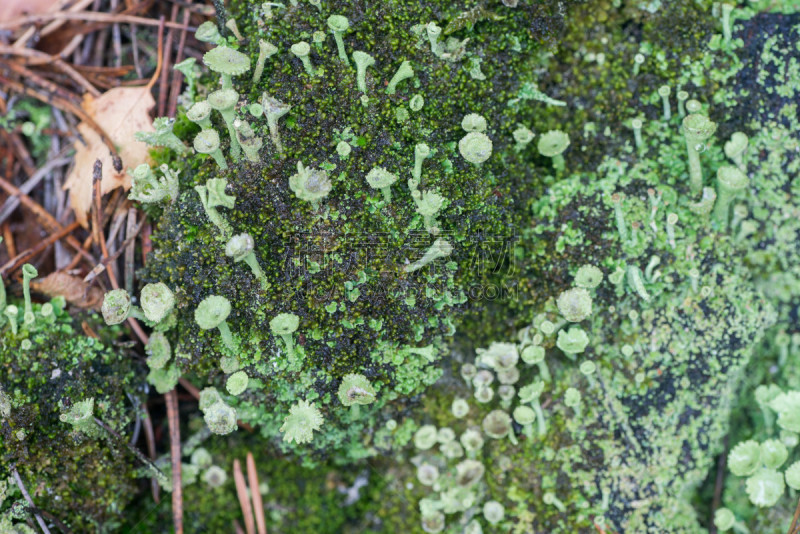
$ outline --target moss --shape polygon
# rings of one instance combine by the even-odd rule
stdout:
[[[706,514],[698,518],[689,498],[709,472],[715,473],[714,455],[721,450],[731,410],[743,381],[760,384],[782,349],[770,341],[772,359],[758,362],[765,330],[780,317],[792,317],[795,304],[792,268],[779,262],[793,257],[795,238],[794,222],[776,215],[794,211],[775,190],[788,190],[795,163],[797,117],[789,100],[779,106],[759,92],[765,103],[760,115],[765,121],[750,125],[760,143],[751,148],[748,166],[757,194],[744,199],[757,222],[755,235],[741,234],[742,216],[730,230],[692,211],[684,143],[674,127],[662,121],[651,121],[645,129],[645,151],[635,156],[633,139],[621,140],[614,157],[604,157],[597,169],[577,173],[552,185],[546,194],[532,204],[533,224],[524,230],[516,251],[526,280],[538,288],[513,308],[520,323],[530,324],[531,336],[545,320],[559,322],[553,297],[572,285],[573,277],[584,263],[598,265],[607,276],[595,290],[592,319],[581,324],[592,341],[580,358],[594,363],[598,371],[586,378],[554,347],[555,335],[543,336],[553,380],[542,399],[549,427],[545,439],[530,441],[518,434],[518,443],[489,441],[483,451],[487,488],[481,499],[496,499],[511,511],[506,529],[555,532],[591,531],[597,525],[616,532],[659,530],[668,525],[671,532],[700,533]],[[729,95],[711,110],[726,132],[739,117],[736,98]],[[462,428],[462,424],[432,402],[425,404],[418,421]],[[701,158],[707,176],[725,162],[719,140],[709,144]],[[580,389],[583,400],[580,420],[561,400],[567,387]],[[622,194],[624,222],[629,230],[624,240],[617,231],[611,194]],[[647,300],[628,282],[627,266],[637,266],[647,292]],[[730,506],[747,510],[735,495],[744,494],[744,486],[729,483]],[[664,223],[667,211],[678,214],[674,240],[667,235]],[[497,400],[472,412],[466,423],[476,424]],[[544,493],[554,493],[566,510],[545,503]],[[770,517],[788,518],[789,502],[782,504]],[[776,109],[784,128],[769,123],[770,109]],[[766,243],[763,222],[777,217],[780,223],[769,228]],[[530,381],[532,370],[523,370],[520,385]],[[753,418],[752,410],[736,419]],[[750,523],[764,526],[767,517]],[[776,277],[786,282],[777,290]]]
[[[190,316],[199,301],[211,293],[225,295],[235,306],[231,321],[245,348],[240,363],[252,379],[240,399],[230,399],[241,418],[257,425],[262,436],[275,438],[291,404],[301,399],[320,404],[326,424],[302,458],[338,473],[325,458],[354,463],[382,453],[384,481],[370,481],[356,519],[317,504],[318,493],[307,489],[309,523],[287,523],[297,531],[320,529],[317,513],[331,515],[330,524],[343,531],[392,532],[416,528],[426,513],[452,503],[455,461],[438,446],[416,451],[411,436],[421,424],[463,433],[494,410],[513,411],[520,399],[502,399],[497,382],[518,379],[517,388],[545,378],[537,365],[495,370],[492,397],[457,379],[459,361],[492,367],[474,347],[500,340],[543,349],[550,374],[538,404],[547,423],[539,438],[518,424],[506,440],[488,439],[473,455],[487,471],[466,505],[463,498],[444,519],[452,532],[477,517],[484,501],[499,501],[507,513],[498,530],[516,532],[662,531],[698,534],[706,524],[723,437],[775,439],[751,397],[755,385],[776,380],[785,388],[800,388],[795,362],[800,352],[800,334],[795,328],[798,302],[796,177],[798,166],[796,62],[791,57],[797,17],[760,15],[735,28],[733,43],[724,50],[713,36],[718,26],[709,2],[673,2],[654,9],[600,0],[573,9],[559,22],[545,6],[526,3],[495,18],[478,6],[437,3],[369,9],[333,2],[318,11],[302,4],[288,7],[267,24],[242,7],[234,7],[240,29],[278,44],[282,50],[324,26],[330,13],[346,14],[352,27],[343,37],[348,50],[365,50],[378,60],[367,72],[367,105],[362,104],[353,70],[342,66],[331,38],[311,50],[315,76],[307,76],[293,57],[271,58],[259,85],[237,87],[253,103],[264,90],[293,108],[280,124],[285,149],[281,158],[270,146],[260,164],[236,163],[226,174],[194,157],[186,163],[181,200],[161,220],[146,278],[168,282],[179,298],[179,326],[172,334],[182,369],[200,381],[221,383],[219,340],[198,331]],[[751,178],[750,194],[734,202],[729,228],[698,210],[677,111],[666,121],[656,89],[665,84],[701,100],[719,132],[699,149],[707,187],[726,160],[721,146],[733,131],[745,131],[752,141],[743,161]],[[397,277],[397,267],[420,256],[432,240],[401,179],[388,206],[362,179],[376,165],[398,174],[411,174],[414,145],[423,141],[436,152],[423,162],[421,189],[434,188],[449,202],[436,217],[455,250],[444,269]],[[248,271],[227,261],[191,187],[217,175],[228,177],[237,204],[225,213],[234,228],[254,235],[256,253],[271,286],[263,291]],[[564,354],[556,342],[564,326],[554,297],[576,285],[575,275],[588,263],[604,274],[599,286],[589,288],[593,313],[577,322],[590,341],[581,354]],[[463,62],[446,62],[440,49],[407,29],[431,21],[471,20],[452,35],[471,39]],[[459,123],[468,112],[486,117],[493,156],[478,169],[458,155]],[[293,196],[287,183],[298,162],[328,171],[334,186],[318,210]],[[724,502],[759,533],[771,519],[786,522],[792,510],[788,497],[767,513],[748,508],[743,480],[727,479]],[[535,144],[517,145],[512,134],[522,126],[541,132],[558,128],[571,135],[563,170],[535,154]],[[303,363],[299,373],[284,363],[281,343],[268,334],[267,322],[284,311],[301,317],[295,345]],[[345,410],[335,400],[342,377],[360,372],[376,390],[376,403]],[[502,273],[472,268],[483,234],[513,242],[512,255],[501,258]],[[506,284],[516,298],[460,302],[459,293],[485,283]],[[390,96],[381,90],[403,59],[412,61],[416,75]],[[416,481],[416,469],[423,461],[448,474],[434,490]],[[285,462],[287,481],[301,480],[316,489],[317,475]],[[542,22],[563,39],[547,52],[535,40]],[[457,419],[450,410],[454,397],[470,398],[468,416]],[[633,117],[645,117],[638,148],[626,123]],[[425,97],[422,109],[408,112],[406,101],[417,92]],[[441,358],[456,323],[463,333],[450,346],[450,359]],[[564,400],[568,390],[581,392],[580,412]],[[411,237],[424,237],[415,257],[408,253]],[[342,141],[352,149],[345,160],[335,154]],[[632,74],[636,53],[646,56],[636,75]],[[255,58],[256,38],[243,46]],[[351,236],[370,238],[356,248]]]
[[[466,289],[484,282],[492,274],[472,267],[489,237],[503,234],[520,216],[526,171],[522,161],[493,157],[478,169],[457,153],[461,119],[471,111],[485,116],[495,151],[510,152],[518,113],[504,105],[529,77],[539,35],[529,27],[523,11],[507,10],[503,20],[483,20],[454,34],[462,40],[469,37],[466,57],[492,57],[482,66],[486,81],[473,78],[463,61],[452,61],[433,55],[427,42],[412,27],[433,20],[446,21],[459,14],[450,4],[434,2],[365,10],[349,3],[335,2],[323,5],[323,12],[296,5],[280,11],[268,25],[243,2],[230,8],[242,33],[272,42],[282,50],[315,30],[324,30],[328,14],[347,15],[351,26],[343,37],[347,50],[365,50],[377,60],[367,73],[369,101],[363,105],[353,69],[341,66],[332,38],[311,50],[316,76],[307,76],[288,53],[270,57],[262,80],[254,85],[239,77],[233,83],[246,102],[260,102],[263,92],[293,108],[279,123],[283,152],[268,143],[259,162],[236,161],[224,172],[201,156],[189,159],[181,173],[181,196],[159,223],[144,280],[165,282],[176,294],[179,314],[173,341],[179,367],[202,383],[221,380],[218,363],[224,351],[212,333],[201,332],[191,319],[193,310],[210,293],[226,296],[232,302],[231,329],[243,342],[239,362],[263,387],[250,388],[242,397],[241,414],[273,437],[290,404],[302,397],[321,399],[328,424],[312,447],[329,452],[347,442],[353,448],[358,425],[343,425],[350,413],[334,403],[341,377],[354,372],[363,373],[379,390],[378,410],[390,403],[400,410],[409,396],[421,391],[439,375],[430,365],[439,360],[441,342],[449,338],[466,299]],[[437,216],[437,227],[455,249],[447,264],[406,274],[402,267],[422,256],[433,240],[403,180],[394,185],[393,203],[387,204],[363,179],[377,165],[404,176],[413,168],[415,146],[422,141],[435,152],[424,162],[420,190],[436,192],[447,200]],[[256,257],[265,274],[267,290],[260,287],[249,272],[220,255],[221,245],[192,188],[212,177],[227,177],[236,207],[222,211],[234,229],[254,236]],[[318,208],[292,195],[288,182],[298,163],[328,171],[333,188]],[[285,312],[299,315],[298,348],[302,365],[299,374],[285,364],[280,345],[263,332],[274,315]],[[392,96],[382,89],[402,61],[411,61],[416,76],[400,85]],[[397,108],[407,108],[410,96],[422,93],[426,105],[398,121]],[[353,150],[347,159],[340,158],[334,148],[344,140]],[[258,39],[252,38],[241,50],[256,58]],[[266,120],[254,119],[256,133],[266,134]]]
[[[0,418],[0,460],[5,467],[15,466],[37,506],[52,514],[73,531],[95,531],[113,529],[119,525],[121,511],[135,495],[134,456],[126,447],[138,403],[136,370],[130,355],[84,334],[76,322],[82,320],[107,335],[119,335],[101,330],[96,316],[74,319],[63,310],[63,303],[56,300],[49,316],[42,317],[42,305],[35,304],[33,308],[36,319],[32,325],[22,326],[15,336],[6,324],[0,336],[0,371],[3,377],[0,393],[8,402],[9,412]],[[118,435],[119,439],[97,426],[91,436],[75,430],[58,418],[73,404],[94,399],[94,415]]]
[[[233,474],[233,461],[239,459],[246,476],[245,458],[249,452],[253,453],[261,489],[268,531],[287,532],[352,533],[370,531],[370,511],[376,509],[387,483],[376,471],[368,469],[341,469],[323,462],[313,469],[307,469],[297,464],[294,460],[265,450],[260,437],[243,433],[205,438],[202,430],[193,434],[203,424],[199,419],[189,425],[189,434],[200,438],[187,440],[193,447],[183,446],[184,462],[192,466],[190,458],[198,446],[210,453],[212,467],[198,466],[197,479],[183,488],[184,508],[184,524],[187,532],[227,532],[233,528],[234,521],[242,522],[242,514],[236,492]],[[135,509],[130,512],[126,527],[145,534],[163,532],[163,526],[172,521],[168,497],[158,506],[147,505],[145,509]],[[210,469],[222,469],[227,475],[224,483],[216,487],[209,486],[204,474]]]

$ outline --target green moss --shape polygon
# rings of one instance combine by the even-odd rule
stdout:
[[[74,531],[95,531],[113,529],[119,525],[121,511],[134,496],[136,489],[134,473],[135,457],[126,447],[139,401],[136,385],[136,368],[129,355],[112,348],[100,340],[86,336],[74,319],[63,310],[63,299],[52,304],[34,305],[35,322],[31,325],[23,325],[15,336],[6,323],[0,345],[0,373],[3,377],[0,392],[9,411],[0,415],[0,460],[4,466],[15,466],[37,506],[51,514]],[[60,420],[60,416],[76,403],[92,400],[94,408],[93,415],[122,437],[117,438],[95,424],[90,432],[83,432]],[[97,317],[84,317],[88,324],[101,331]],[[50,311],[46,317],[42,315],[43,305]]]
[[[359,435],[374,424],[370,410],[361,410],[363,421],[353,425],[334,397],[343,375],[363,373],[379,390],[375,410],[402,409],[408,397],[421,391],[439,375],[432,365],[441,357],[440,344],[451,336],[469,287],[483,283],[492,273],[473,265],[487,247],[486,236],[503,236],[521,213],[524,197],[517,194],[527,173],[522,160],[508,161],[496,155],[477,168],[458,154],[461,119],[470,112],[485,116],[495,151],[511,151],[518,112],[504,105],[528,79],[538,36],[528,26],[523,10],[506,10],[503,20],[488,19],[455,33],[461,41],[469,36],[469,44],[459,55],[493,57],[481,65],[486,81],[473,78],[465,62],[436,56],[414,26],[433,20],[447,20],[459,14],[448,4],[405,5],[368,10],[343,2],[326,3],[322,11],[298,7],[279,11],[268,25],[242,2],[231,7],[241,32],[270,41],[282,50],[324,26],[328,14],[346,15],[351,24],[343,39],[348,50],[365,50],[377,60],[367,72],[368,100],[365,106],[355,82],[355,70],[341,65],[331,37],[310,52],[318,75],[308,77],[293,56],[283,53],[270,58],[261,81],[253,86],[241,75],[234,84],[247,103],[261,101],[263,92],[292,108],[278,123],[283,151],[268,142],[258,163],[237,161],[225,172],[203,157],[190,158],[181,171],[181,196],[159,222],[144,280],[165,282],[177,295],[179,315],[173,340],[179,368],[201,383],[220,382],[219,360],[225,351],[212,333],[201,332],[191,319],[194,308],[210,293],[226,296],[232,302],[231,329],[242,343],[237,363],[261,384],[241,396],[240,416],[260,425],[265,436],[275,436],[290,405],[300,399],[320,399],[328,423],[311,446],[329,452],[337,448],[369,450],[369,439]],[[447,264],[408,273],[402,268],[420,258],[433,241],[431,226],[419,215],[404,178],[395,185],[391,205],[364,182],[369,170],[378,166],[407,177],[414,165],[414,146],[424,141],[434,153],[424,162],[420,190],[434,192],[447,200],[437,215],[437,228],[455,248]],[[226,177],[236,207],[221,210],[237,233],[248,232],[255,240],[254,254],[267,279],[261,288],[250,272],[224,258],[217,236],[192,188],[212,177]],[[333,188],[318,207],[296,198],[288,186],[298,162],[327,171]],[[300,316],[297,348],[303,368],[287,367],[282,346],[266,333],[268,321],[281,312]],[[402,61],[410,61],[416,74],[389,96],[382,89]],[[425,105],[398,124],[395,110],[417,92],[425,97]],[[347,159],[339,157],[335,147],[343,140],[353,148]],[[256,133],[266,134],[266,119],[253,120]],[[258,38],[241,50],[256,58]]]
[[[228,532],[236,520],[242,525],[242,514],[234,483],[233,461],[239,459],[246,477],[246,457],[249,452],[253,453],[261,489],[268,532],[318,532],[323,534],[368,532],[375,525],[370,519],[371,511],[377,508],[388,482],[375,471],[368,469],[339,469],[322,461],[315,469],[302,468],[291,459],[265,450],[260,437],[238,433],[227,436],[208,436],[201,430],[187,441],[183,450],[185,470],[196,472],[195,480],[183,487],[184,511],[184,524],[187,532]],[[163,526],[172,522],[168,497],[158,506],[148,505],[130,512],[126,527],[144,534],[163,532]],[[191,464],[198,446],[210,454],[210,466]],[[209,484],[207,472],[220,469],[225,473],[225,481],[221,485]],[[202,427],[202,420],[196,420],[188,426],[191,431]],[[162,459],[165,466],[169,462],[167,457]]]
[[[190,157],[181,176],[183,195],[161,220],[145,278],[166,282],[178,296],[179,323],[170,334],[181,370],[198,383],[223,383],[219,358],[242,367],[250,378],[247,390],[230,404],[274,444],[291,405],[302,399],[320,406],[326,422],[309,447],[298,450],[306,463],[354,462],[383,453],[385,482],[371,482],[359,503],[362,522],[317,503],[318,492],[308,491],[309,523],[287,522],[294,531],[323,530],[317,512],[341,531],[394,532],[415,527],[448,506],[446,527],[455,532],[473,517],[489,530],[479,513],[483,502],[498,501],[506,510],[498,530],[516,532],[661,531],[698,534],[706,524],[724,436],[764,440],[778,437],[750,398],[756,385],[775,381],[785,388],[799,388],[800,333],[794,328],[799,291],[797,195],[797,63],[791,55],[797,17],[754,18],[735,27],[733,42],[723,47],[711,2],[629,4],[599,0],[572,10],[564,20],[553,19],[548,7],[525,3],[494,18],[474,5],[429,4],[369,9],[333,2],[319,10],[301,3],[279,11],[268,23],[239,4],[233,9],[242,32],[274,41],[282,50],[324,28],[328,14],[347,14],[352,28],[343,37],[347,50],[364,50],[377,59],[367,72],[367,103],[356,85],[354,70],[341,64],[331,36],[311,50],[316,76],[307,76],[296,59],[285,54],[271,58],[257,87],[238,80],[248,104],[259,100],[263,91],[293,107],[280,123],[283,154],[267,146],[259,163],[238,162],[222,173],[207,160]],[[716,136],[697,148],[706,186],[713,192],[715,171],[727,163],[722,147],[733,131],[745,131],[751,140],[742,162],[752,182],[749,192],[733,202],[729,226],[707,217],[689,186],[689,164],[677,108],[666,121],[657,87],[688,91],[719,126]],[[487,471],[468,503],[453,504],[455,459],[438,446],[416,451],[411,436],[420,424],[450,429],[460,436],[495,409],[510,412],[521,403],[498,385],[520,388],[541,379],[545,387],[537,406],[546,421],[541,437],[516,424],[506,440],[487,439],[472,455]],[[393,186],[391,205],[363,179],[377,165],[404,178],[412,174],[414,146],[422,141],[435,151],[423,164],[421,190],[433,189],[448,201],[436,218],[455,252],[435,270],[399,275],[403,266],[418,259],[434,240],[402,179]],[[237,232],[250,232],[269,285],[264,290],[248,270],[228,260],[191,187],[219,175],[227,178],[238,201],[225,215]],[[556,341],[565,327],[554,298],[576,285],[578,271],[589,263],[601,270],[602,282],[590,288],[592,315],[576,317],[589,342],[580,354],[565,354]],[[191,319],[196,304],[213,292],[233,302],[232,329],[242,342],[242,354],[227,354],[215,336],[200,332]],[[458,153],[461,119],[470,112],[486,117],[493,156],[478,169]],[[792,515],[788,497],[767,513],[749,507],[743,482],[728,477],[723,502],[754,529]],[[327,171],[333,187],[318,209],[294,197],[287,184],[298,163]],[[536,144],[517,145],[513,135],[523,125],[539,133],[560,128],[571,137],[562,170],[536,153]],[[515,338],[518,352],[533,346],[544,352],[547,367],[521,364],[502,370],[473,347]],[[301,323],[293,338],[302,368],[293,369],[266,325],[279,313],[297,313]],[[377,402],[354,409],[342,408],[336,396],[343,376],[361,373],[375,389]],[[512,256],[503,257],[501,273],[473,268],[483,235],[512,240]],[[452,34],[459,40],[431,45],[422,24],[472,20]],[[515,298],[462,300],[462,293],[486,283],[506,284]],[[495,383],[467,386],[458,376],[456,361],[477,362]],[[381,90],[403,60],[411,61],[416,74],[390,96]],[[541,24],[563,31],[559,46],[545,52],[535,41]],[[446,473],[437,489],[418,482],[416,467],[425,462]],[[317,475],[288,464],[285,481],[317,483]],[[469,398],[470,411],[462,420],[450,412],[454,397]],[[632,117],[645,117],[640,148],[627,125]],[[565,400],[566,391],[580,392],[580,411]],[[413,94],[424,96],[422,109],[405,110]],[[237,505],[219,502],[228,525]],[[445,53],[458,55],[467,36],[464,61],[446,61]],[[343,142],[351,148],[345,160],[336,146]],[[456,324],[464,334],[448,345]],[[633,56],[646,56],[635,75]],[[244,47],[254,59],[257,38]]]

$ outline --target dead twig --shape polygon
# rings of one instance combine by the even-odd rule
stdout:
[[[199,389],[192,384],[185,378],[179,378],[179,382],[189,393],[193,397],[199,401],[199,396],[200,392]]]
[[[173,35],[174,31],[170,30],[167,34],[165,46],[163,52],[163,59],[160,64],[159,83],[158,110],[158,116],[164,116],[166,112],[167,87],[169,78],[169,73],[171,58]],[[174,20],[178,12],[178,6],[173,4],[171,12],[170,20]]]
[[[797,534],[800,530],[800,524],[797,523],[800,521],[800,500],[799,500],[794,513],[793,517],[792,522],[789,528],[788,534]]]
[[[252,452],[248,452],[246,460],[248,479],[255,517],[258,534],[267,534],[263,505],[259,488],[259,482],[254,459]]]
[[[43,226],[50,232],[59,232],[64,228],[45,210],[41,206],[15,186],[3,178],[0,178],[0,188],[4,189],[9,195],[15,196],[19,199],[20,203],[32,212]],[[66,239],[68,244],[74,248],[94,265],[97,261],[82,248],[79,242],[74,237],[70,236]]]
[[[26,262],[31,258],[37,255],[60,239],[64,238],[75,230],[80,227],[80,223],[75,222],[48,236],[48,238],[38,243],[34,248],[26,250],[10,260],[0,268],[0,275],[7,277],[11,273],[21,265]]]
[[[233,467],[233,473],[237,495],[244,518],[245,529],[247,534],[255,534],[255,529],[251,504],[247,494],[247,488],[244,476],[242,472],[240,460],[234,458]],[[258,490],[251,488],[251,493]]]
[[[51,159],[41,168],[34,173],[19,187],[19,191],[24,194],[28,194],[40,183],[42,179],[54,169],[67,164],[71,161],[71,158],[61,157],[60,153],[56,158]],[[16,195],[10,194],[0,209],[0,222],[6,221],[11,214],[16,210],[20,203],[20,198]],[[63,150],[62,153],[66,154],[68,150]]]
[[[119,159],[119,155],[117,150],[113,143],[103,129],[79,106],[73,102],[53,94],[42,94],[34,88],[28,87],[19,82],[10,79],[0,75],[0,83],[6,84],[8,88],[36,99],[42,102],[74,115],[84,122],[97,132],[103,142],[108,148],[114,159]],[[25,76],[30,75],[32,78],[37,79],[49,84],[47,81],[42,79],[30,70],[20,66],[12,67],[13,63],[4,63],[13,70],[19,69],[19,73],[25,80]]]
[[[62,271],[70,271],[76,268],[82,257],[80,254],[76,254],[72,259],[68,265]],[[84,252],[88,252],[89,248],[90,248],[93,241],[91,234],[84,242],[81,248]],[[92,265],[94,265],[95,261],[92,261]]]
[[[9,257],[15,257],[17,254],[14,237],[13,233],[8,222],[4,222],[2,227],[3,229],[3,243],[5,244],[7,251]]]
[[[49,100],[55,98],[67,101],[76,106],[79,106],[81,99],[79,95],[56,83],[46,78],[38,73],[15,61],[9,61],[4,58],[0,58],[0,64],[19,76],[26,84],[20,84],[29,91],[45,93],[36,97],[46,103],[50,103]],[[28,96],[35,96],[31,94]]]
[[[134,227],[130,236],[126,238],[117,250],[99,263],[84,277],[83,281],[89,283],[93,282],[96,277],[105,270],[107,265],[119,258],[119,257],[126,249],[134,243],[139,231],[141,230],[145,223],[146,219],[144,217],[141,222]]]
[[[149,18],[135,16],[122,14],[113,14],[97,12],[89,12],[85,11],[77,12],[71,12],[61,11],[59,12],[25,16],[5,22],[0,22],[0,30],[11,30],[22,25],[36,24],[40,24],[51,21],[77,20],[87,22],[122,23],[137,24],[145,26],[158,26],[159,22]],[[181,23],[168,22],[165,27],[179,29],[185,28]],[[196,31],[196,27],[188,27],[187,29],[192,32]]]
[[[29,58],[33,58],[38,60],[35,64],[47,64],[52,63],[66,74],[79,85],[89,92],[95,97],[99,97],[102,94],[78,72],[71,66],[57,56],[52,56],[34,49],[26,48],[17,48],[0,44],[0,54],[14,55]]]
[[[177,395],[174,389],[165,394],[168,424],[169,428],[172,472],[172,511],[173,523],[175,534],[183,534],[183,507],[181,473],[181,453],[180,432]]]
[[[15,466],[12,466],[11,471],[12,475],[18,487],[31,508],[35,508],[35,505],[30,495],[25,487],[21,478]],[[42,518],[38,513],[34,513],[35,516],[40,527],[45,534],[51,534],[46,524]]]
[[[13,148],[13,152],[9,152],[18,156],[17,158],[26,174],[30,175],[34,173],[36,169],[34,162],[20,137],[17,133],[4,131],[2,132],[7,141],[7,145]],[[12,164],[10,162],[6,170],[11,171]]]
[[[31,26],[14,42],[13,46],[20,48],[25,47],[27,42],[33,35],[37,33],[37,28]],[[39,38],[44,37],[64,24],[64,20],[53,22],[44,27],[38,34]],[[93,2],[93,0],[81,0],[66,8],[66,11],[78,11],[83,9]],[[51,7],[50,12],[61,11],[65,4],[69,4],[70,0],[59,0],[56,4]]]
[[[147,408],[147,403],[143,402],[141,406],[145,416],[143,419],[143,426],[147,445],[148,455],[153,462],[156,458],[156,454],[155,439],[152,422],[152,419]],[[154,502],[158,504],[160,501],[160,487],[154,475],[151,479],[151,492],[153,496]]]
[[[167,112],[167,117],[174,117],[177,109],[177,102],[180,91],[183,75],[178,71],[173,71],[172,82],[170,89],[170,97]],[[174,64],[180,63],[184,58],[184,50],[188,31],[184,28],[181,32]],[[189,9],[184,9],[183,24],[188,26],[190,18],[190,13]],[[191,4],[191,0],[187,1]]]
[[[115,290],[119,287],[114,268],[113,262],[108,262],[109,255],[105,237],[103,230],[102,215],[102,194],[101,190],[102,172],[102,163],[100,159],[96,159],[93,169],[93,199],[94,201],[92,222],[93,234],[95,243],[99,244],[104,262],[106,266],[110,283]]]

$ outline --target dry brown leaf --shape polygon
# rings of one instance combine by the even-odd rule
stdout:
[[[35,291],[52,297],[63,296],[69,304],[86,309],[100,310],[104,295],[103,291],[98,286],[91,286],[80,277],[74,276],[61,272],[53,272],[46,277],[37,281],[32,281],[31,286]]]
[[[134,135],[137,131],[154,131],[149,113],[156,104],[148,87],[118,87],[111,89],[95,100],[91,95],[85,95],[82,107],[108,135],[119,153],[123,165],[121,174],[116,172],[108,149],[99,136],[90,126],[83,122],[78,125],[78,129],[86,144],[76,140],[75,163],[64,185],[70,192],[70,203],[75,212],[76,219],[83,227],[88,227],[87,215],[91,206],[93,190],[93,168],[96,160],[101,159],[103,174],[101,183],[103,195],[118,187],[129,189],[131,184],[131,178],[127,171],[134,168],[138,165],[149,161],[148,144],[135,140]]]

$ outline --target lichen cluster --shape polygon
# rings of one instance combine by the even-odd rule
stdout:
[[[486,30],[467,39],[440,36],[438,5],[400,5],[395,9],[368,9],[334,1],[319,10],[300,4],[273,13],[268,24],[259,10],[230,11],[247,40],[210,38],[217,46],[204,55],[204,63],[221,77],[221,90],[210,82],[193,102],[186,102],[186,116],[202,129],[186,128],[186,141],[214,159],[198,156],[168,167],[180,175],[180,193],[163,210],[143,279],[166,284],[176,295],[177,323],[166,333],[175,353],[168,367],[203,385],[219,385],[234,372],[246,372],[249,385],[231,402],[241,420],[258,426],[264,436],[282,438],[287,448],[298,442],[281,433],[285,418],[302,403],[316,404],[324,420],[311,446],[328,455],[340,448],[350,459],[372,454],[371,429],[438,378],[445,342],[453,335],[470,288],[483,282],[491,273],[473,266],[486,247],[521,217],[519,190],[528,173],[521,161],[505,161],[498,154],[515,146],[516,113],[504,104],[532,74],[529,67],[542,36],[526,26],[525,12],[503,9]],[[351,373],[364,374],[376,391],[375,402],[355,412],[335,397],[343,379]],[[196,313],[211,298],[224,298],[230,307],[219,334]],[[292,332],[279,333],[272,321],[287,313],[296,318]],[[467,65],[484,56],[495,58],[478,74]]]
[[[311,116],[326,108],[326,98],[314,94],[319,83],[335,84],[344,101],[332,115],[349,126],[317,149],[314,160],[334,162],[329,168],[306,161],[309,148],[284,125],[271,165],[289,164],[288,188],[316,214],[342,205],[335,176],[339,165],[362,176],[377,197],[371,214],[397,208],[392,224],[402,230],[403,196],[410,193],[433,244],[421,257],[422,267],[443,255],[459,268],[459,251],[469,244],[474,219],[462,211],[463,243],[446,235],[454,199],[469,192],[447,189],[447,173],[462,174],[461,187],[479,175],[514,193],[513,203],[495,203],[494,220],[516,223],[513,275],[494,278],[514,287],[513,298],[487,303],[468,299],[466,323],[447,308],[446,316],[466,330],[459,344],[486,343],[487,349],[452,357],[434,391],[428,388],[416,411],[387,418],[385,376],[361,365],[353,367],[371,388],[366,405],[385,414],[381,420],[364,419],[361,409],[343,412],[317,407],[303,398],[276,422],[255,416],[245,403],[236,412],[274,432],[279,423],[294,441],[331,446],[329,416],[370,431],[372,445],[357,455],[393,450],[409,463],[385,465],[397,482],[397,494],[377,507],[385,529],[400,525],[391,510],[414,503],[424,532],[492,530],[571,532],[585,530],[699,532],[709,519],[696,517],[691,497],[714,467],[749,368],[762,365],[753,356],[792,311],[790,287],[775,290],[774,276],[789,284],[793,234],[762,223],[781,213],[793,224],[784,201],[758,192],[789,187],[797,148],[796,85],[790,74],[797,68],[776,41],[765,44],[760,86],[753,88],[738,24],[769,24],[758,11],[680,4],[624,9],[599,1],[592,12],[567,18],[561,43],[552,57],[538,47],[516,51],[547,73],[537,81],[519,70],[509,85],[507,69],[497,72],[491,102],[454,112],[447,132],[460,125],[462,138],[452,138],[444,175],[425,176],[436,168],[442,112],[429,119],[431,137],[414,137],[415,113],[427,110],[440,68],[435,59],[450,61],[471,50],[462,40],[443,45],[441,25],[419,24],[411,67],[404,62],[389,83],[389,100],[369,85],[370,75],[386,58],[373,50],[352,57],[357,79],[346,84],[325,66],[326,41],[321,39],[316,53],[302,48],[302,70],[271,55],[265,72],[279,92],[290,76],[306,76],[306,108],[278,94],[301,131],[327,138]],[[390,116],[405,142],[408,165],[397,170],[398,153],[351,143],[366,131],[351,123],[364,106],[383,106],[412,83],[417,90],[408,109]],[[749,478],[743,491],[758,506],[774,504],[783,493],[782,465],[790,467],[791,436],[780,442],[766,438],[751,446],[767,456],[736,472]],[[512,51],[521,37],[506,25],[525,10],[507,11],[503,23],[475,7],[469,37],[478,43],[502,27]],[[467,78],[469,101],[482,92],[482,75],[507,58],[502,52],[491,67],[484,62]],[[357,24],[334,19],[336,51],[346,47]],[[719,528],[734,528],[744,514],[732,504],[717,511]],[[755,93],[764,105],[750,122],[741,121],[743,97]],[[272,32],[302,12],[289,8],[264,27],[272,43],[280,40]],[[771,421],[794,405],[763,401],[762,410]],[[470,272],[453,275],[450,287],[470,287]],[[640,25],[638,40],[623,32],[622,20]],[[685,23],[664,32],[664,21],[676,17]],[[450,111],[454,104],[445,97],[434,108]],[[396,190],[404,173],[411,174],[407,189]],[[591,50],[600,43],[613,47],[615,54]],[[377,34],[367,40],[385,53]],[[579,98],[595,105],[569,108]],[[785,340],[782,366],[792,349]],[[427,71],[419,55],[429,51]]]
[[[183,377],[199,388],[199,411],[189,421],[181,455],[187,530],[227,531],[240,516],[231,466],[252,451],[263,483],[259,487],[271,532],[609,532],[786,532],[800,487],[800,333],[796,325],[800,270],[800,118],[800,8],[793,0],[749,2],[746,7],[709,2],[421,2],[297,2],[234,2],[218,21],[201,24],[196,37],[210,46],[202,59],[208,73],[196,78],[190,63],[175,67],[191,76],[175,122],[160,118],[144,140],[157,148],[158,167],[135,168],[132,194],[157,221],[137,303],[123,290],[107,293],[102,312],[108,325],[136,317],[152,330],[147,349],[148,382],[164,394]],[[50,417],[42,427],[26,419],[31,400],[2,385],[3,453],[33,474],[29,448],[7,445],[24,422],[31,445],[69,435],[81,454],[109,454],[127,469],[136,464],[92,419],[96,416],[122,435],[133,411],[120,408],[122,392],[136,392],[131,372],[115,352],[77,334],[58,306],[47,329],[26,292],[26,305],[4,329],[4,363],[39,398],[55,372],[21,373],[41,360],[24,358],[42,342],[59,344],[49,362],[70,361],[79,376],[39,417]],[[166,506],[153,513],[142,497],[125,525],[157,533],[171,520]],[[170,457],[166,454],[138,469],[170,491]],[[0,501],[8,525],[25,514]],[[113,374],[120,383],[110,393],[94,384]],[[95,508],[78,517],[102,523],[102,513]],[[0,478],[0,496],[14,489]]]

